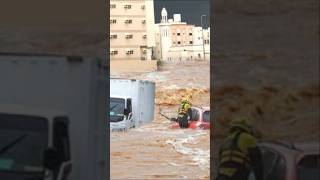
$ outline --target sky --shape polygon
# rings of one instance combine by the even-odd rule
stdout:
[[[209,21],[210,15],[210,0],[154,0],[155,16],[155,23],[159,23],[160,21],[162,8],[165,7],[168,13],[168,19],[173,18],[173,13],[180,14],[183,22],[187,22],[187,24],[194,24],[198,26],[201,26],[201,15],[207,15],[207,17],[204,17],[203,20],[204,25],[206,28],[209,24],[210,20]]]

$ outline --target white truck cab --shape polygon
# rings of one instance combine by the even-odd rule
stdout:
[[[154,117],[155,95],[155,83],[150,81],[146,81],[131,79],[110,79],[110,127],[111,131],[126,130],[133,127],[137,127],[144,123],[148,122],[153,121]]]
[[[107,145],[107,116],[106,112],[107,106],[108,87],[106,79],[107,75],[107,68],[103,61],[96,58],[86,57],[27,54],[6,54],[0,53],[0,81],[1,85],[0,92],[0,180],[108,180],[107,163],[108,150]]]
[[[112,95],[114,96],[110,97],[110,125],[111,129],[124,129],[127,127],[133,127],[135,126],[134,121],[132,114],[132,99],[133,98],[124,96],[116,95]]]
[[[34,108],[16,105],[0,104],[0,117],[1,121],[0,132],[0,141],[2,146],[0,150],[0,175],[1,179],[41,179],[52,180],[56,179],[60,180],[69,176],[72,169],[72,165],[70,148],[69,127],[69,119],[66,113],[40,108]]]

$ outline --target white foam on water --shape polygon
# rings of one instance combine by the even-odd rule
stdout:
[[[193,148],[185,146],[185,144],[197,144],[199,141],[199,137],[200,137],[206,134],[205,132],[199,132],[201,133],[192,134],[188,134],[186,137],[174,139],[175,140],[170,139],[166,141],[166,144],[168,144],[172,145],[177,152],[182,154],[190,156],[192,161],[196,162],[194,163],[190,163],[190,165],[197,165],[202,169],[204,169],[209,168],[210,156],[210,152],[209,150],[205,150],[198,148]]]

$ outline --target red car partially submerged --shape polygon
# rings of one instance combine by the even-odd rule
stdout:
[[[188,115],[188,128],[195,129],[210,129],[210,107],[191,107],[191,113],[189,117]],[[173,128],[180,128],[179,123],[177,122],[172,122],[174,123],[170,126]]]

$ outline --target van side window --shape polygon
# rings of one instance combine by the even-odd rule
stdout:
[[[132,101],[129,97],[127,100],[127,108],[129,113],[132,112]]]
[[[53,128],[53,144],[54,146],[58,151],[61,156],[61,161],[68,161],[71,159],[70,154],[70,147],[69,132],[68,128],[69,124],[69,119],[66,117],[56,117],[55,119],[54,117]]]

